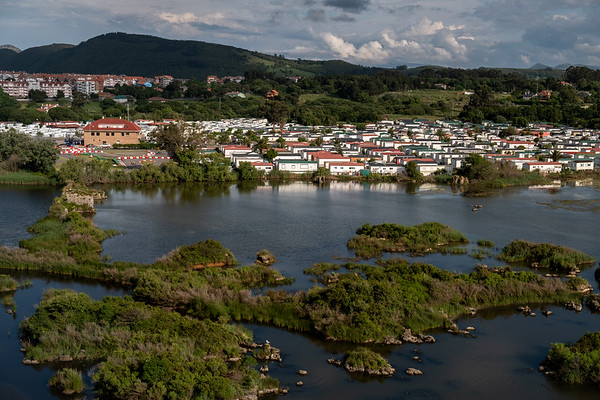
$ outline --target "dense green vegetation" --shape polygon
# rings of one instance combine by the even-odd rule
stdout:
[[[324,285],[309,290],[303,304],[314,327],[328,337],[356,342],[374,341],[383,342],[388,338],[397,338],[406,327],[418,332],[437,327],[450,326],[450,319],[467,312],[468,307],[485,308],[523,303],[546,303],[563,304],[570,298],[578,297],[567,284],[557,279],[547,279],[531,272],[515,272],[505,268],[492,271],[482,266],[469,274],[455,274],[427,264],[410,264],[404,260],[379,261],[376,266],[348,264],[344,265],[345,273],[340,272],[340,265],[322,264],[305,272],[316,275]]]
[[[588,332],[576,342],[572,344],[558,343],[553,343],[545,359],[542,364],[543,369],[551,376],[563,382],[571,384],[589,384],[598,385],[600,381],[600,332]]]
[[[253,368],[253,359],[246,354],[245,346],[252,344],[251,333],[240,327],[203,320],[196,320],[134,301],[130,298],[106,298],[98,302],[92,301],[88,296],[67,290],[48,290],[34,315],[22,322],[21,326],[26,358],[41,361],[66,360],[101,361],[94,377],[96,391],[100,398],[129,399],[134,393],[141,398],[194,398],[233,399],[258,390],[263,384],[273,382],[261,379]]]
[[[359,257],[369,258],[381,255],[383,251],[390,252],[410,252],[411,254],[441,251],[443,247],[450,244],[467,243],[468,239],[460,232],[450,227],[439,223],[432,222],[414,226],[405,226],[388,223],[373,226],[369,224],[366,224],[356,230],[357,236],[349,240],[347,244],[348,248],[353,249]]]
[[[54,145],[50,140],[35,138],[23,133],[19,133],[13,130],[9,130],[0,134],[0,180],[3,174],[7,172],[27,171],[48,176],[54,173],[54,164],[57,158],[57,153]]]
[[[498,258],[508,262],[524,262],[530,266],[536,268],[543,268],[558,272],[563,272],[567,273],[578,269],[586,265],[591,265],[595,262],[594,258],[586,254],[571,248],[547,243],[534,243],[521,240],[515,240],[504,247]]]
[[[462,166],[456,171],[456,175],[462,177],[467,178],[469,185],[465,194],[472,195],[476,195],[489,189],[500,188],[512,186],[538,185],[549,182],[548,178],[538,173],[519,169],[513,164],[502,162],[496,162],[485,158],[478,154],[470,154],[465,160]]]

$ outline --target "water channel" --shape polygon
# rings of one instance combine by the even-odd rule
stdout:
[[[244,186],[233,185],[219,186],[184,185],[140,188],[107,186],[108,199],[97,207],[96,224],[105,229],[118,229],[122,234],[105,241],[103,256],[117,260],[151,262],[178,246],[210,238],[221,242],[233,252],[240,263],[251,264],[257,251],[267,248],[281,260],[274,267],[296,280],[289,290],[304,290],[314,285],[302,271],[314,263],[324,261],[338,262],[353,255],[344,245],[361,224],[389,222],[408,225],[437,220],[464,232],[472,242],[482,239],[492,240],[498,248],[517,238],[540,242],[550,242],[576,248],[600,259],[597,231],[600,220],[600,187],[592,182],[564,185],[557,188],[509,189],[475,199],[465,197],[445,186],[423,185],[418,187],[394,184],[365,184],[336,182],[323,186],[302,183]],[[512,310],[497,310],[459,321],[459,326],[475,326],[477,338],[471,339],[434,331],[437,343],[430,345],[407,345],[377,348],[398,371],[389,379],[364,379],[327,364],[325,359],[340,356],[353,345],[327,342],[312,336],[292,333],[269,327],[250,325],[257,341],[268,340],[283,351],[283,365],[272,365],[270,374],[292,389],[286,397],[294,399],[325,399],[344,396],[349,399],[430,399],[477,398],[504,399],[508,397],[539,399],[597,399],[599,388],[573,387],[557,384],[536,371],[551,342],[576,340],[587,331],[600,330],[600,316],[585,311],[576,313],[552,306],[553,316],[524,317]],[[45,288],[71,284],[94,297],[123,293],[89,283],[34,278],[32,287],[17,292],[18,319],[13,319],[7,314],[0,317],[0,354],[4,362],[0,374],[0,398],[7,398],[6,393],[21,393],[23,398],[54,398],[47,388],[47,379],[52,375],[50,367],[21,367],[17,327],[20,320],[30,314]],[[0,187],[0,245],[15,246],[27,233],[26,227],[44,215],[57,190]],[[452,271],[469,272],[479,261],[490,265],[503,265],[493,258],[478,260],[466,255],[431,255],[417,259]],[[403,370],[415,366],[425,373],[419,377],[405,377]],[[300,368],[309,370],[301,389],[295,386]],[[598,290],[593,274],[594,267],[581,273]],[[420,352],[420,364],[412,359],[415,350]],[[472,204],[483,205],[478,211],[472,211]]]

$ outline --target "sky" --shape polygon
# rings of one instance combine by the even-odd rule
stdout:
[[[530,67],[538,62],[553,67],[564,63],[600,66],[600,0],[282,0],[31,0],[0,0],[0,44],[10,44],[22,49],[56,43],[77,44],[101,34],[112,32],[153,35],[169,39],[196,40],[229,45],[270,54],[281,54],[286,57],[319,60],[340,59],[360,65],[394,67],[399,65],[426,64],[465,68],[490,67]]]

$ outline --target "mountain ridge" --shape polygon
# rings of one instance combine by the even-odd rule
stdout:
[[[189,78],[204,79],[207,75],[228,76],[242,75],[249,70],[257,70],[280,76],[307,76],[337,74],[373,74],[381,68],[359,66],[341,60],[319,61],[287,59],[279,56],[271,56],[257,52],[229,46],[199,41],[166,39],[154,36],[122,33],[118,32],[100,35],[82,42],[78,45],[58,44],[30,48],[19,53],[6,49],[0,49],[0,70],[20,70],[32,73],[63,73],[118,74],[150,76],[171,75],[177,78]]]

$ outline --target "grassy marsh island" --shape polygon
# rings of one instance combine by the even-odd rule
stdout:
[[[196,398],[235,399],[267,387],[278,386],[276,381],[262,379],[253,367],[255,362],[246,349],[253,347],[251,333],[241,327],[206,320],[202,321],[138,302],[128,297],[122,298],[106,297],[101,301],[93,301],[87,295],[67,290],[50,290],[44,293],[44,297],[34,315],[22,322],[21,327],[26,359],[42,362],[79,360],[99,363],[98,371],[94,374],[95,389],[100,398],[128,399],[135,393],[137,398],[164,398],[168,395],[177,398]]]
[[[504,247],[498,258],[511,263],[522,262],[533,268],[540,268],[562,273],[578,272],[580,268],[593,265],[596,260],[590,256],[574,249],[558,245],[546,243],[536,243],[519,240],[515,240]]]
[[[569,301],[580,300],[582,295],[576,291],[574,286],[557,278],[549,279],[528,271],[515,272],[507,268],[490,269],[481,266],[468,274],[455,274],[427,264],[410,264],[405,259],[379,261],[376,265],[347,264],[343,266],[333,264],[322,264],[304,271],[317,277],[322,284],[308,291],[304,300],[303,308],[315,329],[332,339],[360,342],[394,343],[402,340],[403,333],[408,329],[418,333],[437,327],[453,328],[452,319],[467,313],[473,308],[478,309],[525,304],[563,304]]]
[[[412,254],[419,254],[437,252],[452,244],[461,244],[468,243],[468,239],[460,232],[448,226],[435,222],[429,222],[414,226],[406,226],[389,223],[374,225],[366,224],[357,229],[357,236],[349,240],[347,244],[348,248],[354,250],[357,256],[364,258],[370,258],[379,256],[384,252],[408,252]]]
[[[348,372],[355,373],[362,373],[371,375],[390,376],[394,374],[395,370],[381,355],[367,348],[362,347],[350,352],[345,355],[344,367]]]

